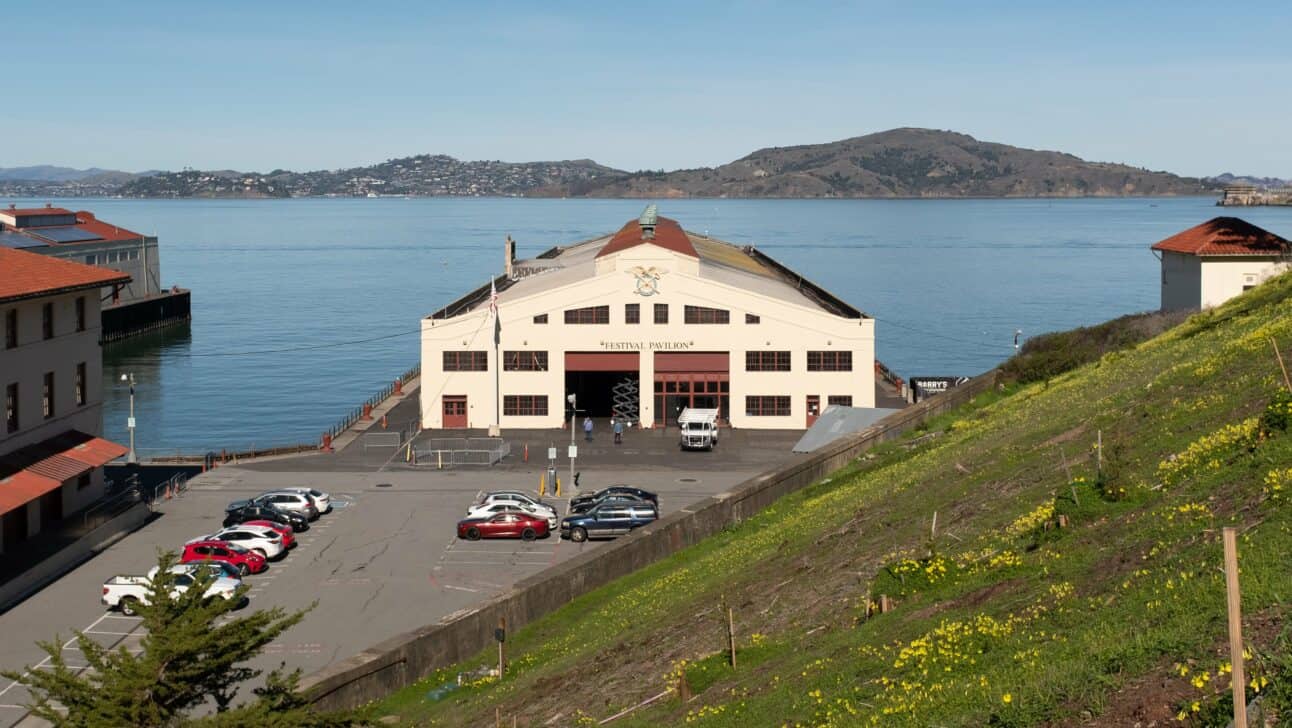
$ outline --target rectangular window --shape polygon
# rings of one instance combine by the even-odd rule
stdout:
[[[487,352],[481,351],[444,351],[443,356],[443,371],[488,371]]]
[[[504,371],[548,371],[548,351],[504,351]]]
[[[565,310],[564,315],[564,320],[566,324],[609,324],[609,305],[603,305],[601,306],[596,306]]]
[[[684,324],[730,324],[730,318],[729,310],[687,305],[684,308]]]
[[[828,397],[827,404],[830,405],[837,405],[851,407],[852,405],[852,397],[847,395],[832,395]]]
[[[503,414],[507,416],[546,416],[548,412],[548,397],[544,395],[504,395]]]
[[[52,303],[45,303],[42,307],[42,332],[43,338],[47,340],[53,338],[54,334],[54,312]]]
[[[19,426],[18,395],[18,383],[12,383],[6,386],[5,405],[5,411],[6,429],[7,433],[13,433],[17,431]]]
[[[128,256],[130,260],[138,260],[139,256],[139,251],[135,250],[130,250]]]
[[[79,406],[85,406],[87,399],[86,387],[87,379],[87,366],[85,362],[76,365],[75,384],[75,392],[76,404]]]
[[[53,418],[54,412],[54,372],[48,372],[44,374],[42,400],[42,412],[45,419]]]
[[[808,351],[807,356],[807,371],[852,371],[852,351]]]
[[[654,324],[667,324],[669,321],[669,311],[668,304],[656,303],[654,306]]]
[[[790,396],[746,396],[746,416],[787,416],[791,415],[790,406]]]
[[[78,332],[86,330],[86,298],[84,296],[76,298],[75,304],[76,328]]]
[[[746,351],[746,371],[791,371],[791,351]]]
[[[11,349],[16,348],[18,344],[18,313],[17,309],[10,309],[6,311],[5,320],[5,349]]]
[[[96,265],[96,255],[86,255],[85,258],[85,263],[89,265]]]
[[[760,324],[761,321],[760,316],[753,314],[745,313],[745,324]]]
[[[544,314],[535,315],[533,318],[533,323],[541,325],[548,323],[548,314],[544,313]]]
[[[91,485],[91,476],[88,472],[78,477],[77,488],[79,490],[83,490]]]
[[[629,304],[625,304],[625,324],[640,324],[640,304],[636,303],[631,303]]]

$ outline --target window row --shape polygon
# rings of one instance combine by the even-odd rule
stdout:
[[[444,351],[442,360],[444,372],[488,371],[488,355],[486,351]],[[503,351],[504,371],[549,371],[549,355],[547,351]]]
[[[791,416],[791,396],[746,396],[746,416]],[[848,395],[832,395],[827,398],[828,405],[852,406],[852,397]]]
[[[19,320],[17,308],[11,308],[5,311],[4,320],[4,333],[5,349],[17,348],[19,341]],[[41,333],[44,340],[52,339],[55,335],[55,308],[53,302],[46,302],[41,307]],[[82,296],[75,299],[74,304],[75,329],[78,333],[87,329],[86,298]]]
[[[20,403],[20,388],[17,382],[6,384],[4,413],[6,433],[11,434],[17,432],[21,426]],[[41,411],[43,419],[52,419],[56,413],[55,401],[56,375],[53,371],[44,373],[42,381],[42,398]],[[76,365],[73,385],[74,401],[76,406],[84,406],[88,400],[87,381],[87,364],[83,362]]]
[[[791,371],[791,352],[787,350],[771,350],[767,351],[746,351],[746,371]],[[852,371],[852,351],[807,351],[807,371]]]
[[[546,416],[548,412],[548,397],[544,395],[504,395],[503,402],[503,416]]]
[[[564,310],[564,320],[565,324],[610,324],[610,305],[600,305]],[[684,305],[684,324],[730,324],[730,310],[688,305]],[[628,303],[624,309],[624,324],[641,324],[641,309],[639,303]],[[657,303],[653,305],[653,323],[658,324],[669,324],[669,304]],[[549,320],[548,313],[534,315],[532,320],[534,324],[547,324]],[[759,315],[745,313],[745,324],[758,324],[762,321]]]
[[[111,251],[96,255],[86,255],[84,260],[87,265],[100,265],[138,260],[141,253],[137,250],[130,250],[128,251]]]

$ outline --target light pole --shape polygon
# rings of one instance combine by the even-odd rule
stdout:
[[[133,373],[121,374],[121,381],[129,383],[129,408],[128,427],[130,435],[130,448],[127,462],[130,464],[137,464],[137,457],[135,447],[135,430],[136,422],[134,414],[134,386],[135,382]]]
[[[571,433],[570,448],[568,453],[570,462],[570,473],[569,488],[574,489],[574,475],[575,459],[574,454],[576,451],[575,437],[576,417],[576,406],[577,396],[574,392],[567,396],[571,411],[571,425],[570,429]]]

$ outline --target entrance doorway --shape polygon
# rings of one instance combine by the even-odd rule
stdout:
[[[656,352],[655,357],[655,377],[654,388],[655,404],[654,419],[656,427],[675,423],[682,410],[688,408],[718,409],[719,422],[729,422],[729,357],[727,352]]]
[[[807,395],[806,402],[806,408],[807,418],[806,423],[809,428],[816,422],[820,414],[820,395]]]
[[[464,429],[468,427],[467,408],[467,397],[463,395],[444,395],[442,401],[443,429]]]
[[[565,357],[565,393],[575,395],[579,418],[585,416],[597,418],[621,417],[629,422],[639,422],[639,354],[635,352],[566,352]]]
[[[42,528],[52,525],[62,520],[63,514],[63,499],[62,488],[60,487],[41,496],[39,500],[40,506],[40,519]]]

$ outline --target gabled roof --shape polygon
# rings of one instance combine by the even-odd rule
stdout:
[[[1217,217],[1206,222],[1176,234],[1153,245],[1154,250],[1202,256],[1242,256],[1246,255],[1269,256],[1286,254],[1292,250],[1292,244],[1288,240],[1236,217]]]
[[[62,483],[77,477],[127,453],[127,448],[107,440],[72,430],[40,442],[17,450],[0,459],[0,513],[6,513],[60,487]]]
[[[696,258],[700,257],[687,235],[676,221],[666,217],[658,217],[652,237],[647,237],[640,222],[636,220],[630,221],[621,228],[600,251],[596,257],[607,256],[643,244],[652,244],[674,252]]]
[[[118,283],[128,283],[132,277],[121,272],[0,246],[0,302],[32,298],[97,288]]]
[[[70,210],[63,208],[47,207],[40,208],[0,208],[0,212],[9,215],[17,217],[24,216],[65,215],[69,215],[74,214]]]
[[[64,208],[46,207],[42,208],[0,208],[0,215],[15,219],[36,216],[47,217],[54,216],[70,218],[70,221],[60,221],[55,224],[27,225],[20,227],[5,224],[5,233],[28,236],[39,244],[60,245],[108,242],[144,238],[140,233],[100,220],[92,212],[84,210],[73,212]]]

